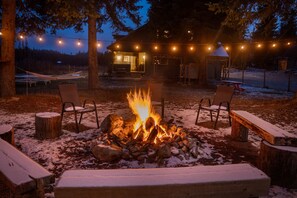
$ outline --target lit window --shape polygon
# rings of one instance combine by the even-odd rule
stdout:
[[[116,57],[117,61],[121,61],[122,60],[122,56],[121,55],[117,55]]]

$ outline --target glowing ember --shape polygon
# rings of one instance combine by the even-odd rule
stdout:
[[[159,114],[155,112],[152,106],[151,98],[150,94],[150,90],[146,91],[137,90],[139,91],[134,90],[134,92],[130,91],[131,92],[127,94],[127,100],[128,98],[129,105],[132,110],[134,115],[136,116],[136,120],[134,124],[133,135],[134,139],[141,139],[142,141],[146,141],[150,139],[151,138],[153,138],[153,140],[149,140],[155,142],[157,138],[161,141],[165,134],[168,136],[164,131],[165,131],[160,124],[161,118]]]

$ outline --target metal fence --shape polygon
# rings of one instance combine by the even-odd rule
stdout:
[[[262,69],[258,69],[250,68],[243,70],[233,69],[233,68],[229,70],[229,78],[227,79],[231,80],[243,82],[244,85],[274,89],[283,91],[296,92],[297,90],[297,72],[295,71],[270,71]]]

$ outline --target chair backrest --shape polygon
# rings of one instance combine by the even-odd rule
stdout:
[[[153,82],[148,82],[148,86],[150,90],[151,94],[151,100],[154,101],[159,101],[159,102],[164,98],[163,95],[163,83]]]
[[[67,102],[71,102],[76,106],[81,106],[81,102],[80,101],[76,84],[60,84],[59,86],[58,84],[60,96],[61,97],[62,103]],[[66,107],[69,107],[69,105],[66,105]]]
[[[233,86],[219,85],[218,84],[217,88],[212,104],[213,105],[218,105],[222,102],[229,102],[230,105],[233,95],[234,91],[234,87]],[[225,107],[225,104],[224,105]]]

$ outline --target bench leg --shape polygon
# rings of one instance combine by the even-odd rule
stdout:
[[[248,128],[247,128],[235,120],[233,118],[232,122],[231,135],[232,139],[243,142],[247,142],[248,140]]]

